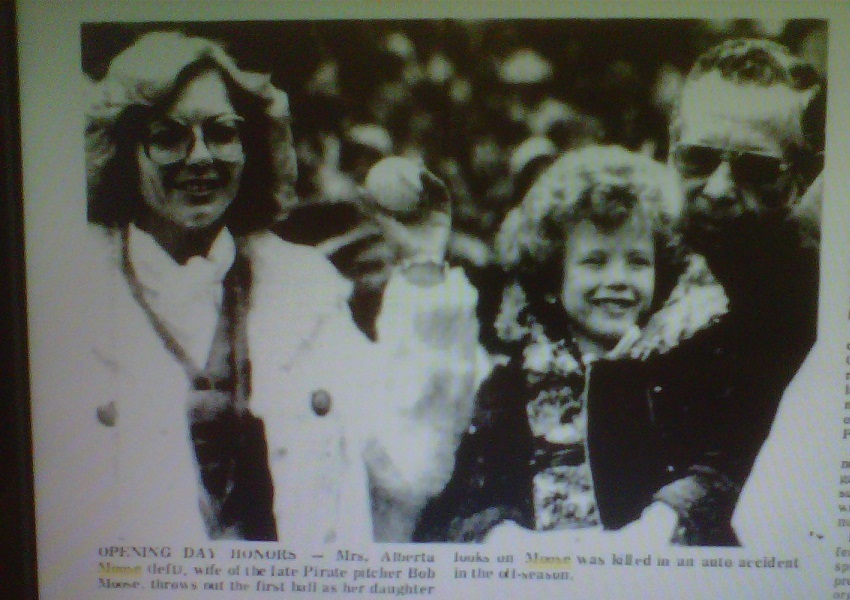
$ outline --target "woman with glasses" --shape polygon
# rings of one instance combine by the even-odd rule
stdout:
[[[86,134],[90,222],[98,226],[87,287],[95,316],[89,406],[84,409],[86,443],[95,444],[92,483],[104,503],[92,508],[125,539],[185,540],[230,539],[324,542],[371,539],[405,541],[424,502],[441,488],[451,472],[453,448],[469,417],[476,350],[475,294],[458,269],[443,270],[440,279],[419,286],[397,268],[386,290],[378,343],[369,342],[354,326],[347,309],[348,286],[318,252],[285,242],[265,230],[294,203],[295,164],[286,95],[271,84],[267,76],[241,71],[218,43],[173,32],[145,34],[113,60],[105,77],[95,85]]]

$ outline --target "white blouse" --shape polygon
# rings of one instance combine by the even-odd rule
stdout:
[[[235,260],[235,243],[229,231],[224,227],[213,243],[207,255],[191,257],[184,265],[178,264],[156,241],[152,236],[134,225],[130,225],[128,243],[129,259],[145,300],[152,311],[186,352],[198,368],[203,369],[206,363],[219,319],[223,295],[223,280]]]

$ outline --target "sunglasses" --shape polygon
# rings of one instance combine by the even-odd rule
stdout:
[[[674,148],[673,157],[681,174],[688,178],[709,178],[723,162],[728,162],[733,179],[739,184],[760,187],[776,186],[792,165],[781,157],[750,151],[739,151],[700,145],[680,144]]]
[[[205,120],[196,125],[192,126],[166,118],[155,120],[149,124],[144,143],[145,152],[152,161],[161,165],[167,165],[185,160],[196,143],[202,140],[211,155],[216,159],[226,161],[238,160],[242,158],[242,145],[240,127],[243,119],[235,115],[226,115]]]

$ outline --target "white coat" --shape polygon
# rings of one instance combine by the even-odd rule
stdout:
[[[416,288],[395,275],[389,284],[378,328],[381,343],[372,343],[355,328],[345,303],[350,287],[324,258],[310,248],[289,244],[270,234],[250,236],[247,246],[253,273],[248,317],[248,341],[252,372],[251,412],[264,420],[275,496],[274,508],[280,542],[305,550],[330,541],[407,540],[421,508],[449,479],[459,436],[468,424],[480,367],[474,292],[460,270],[451,270],[445,283],[429,289]],[[92,244],[83,284],[87,300],[78,304],[86,316],[67,334],[77,340],[63,413],[40,417],[40,451],[74,477],[43,475],[37,483],[45,504],[68,500],[68,509],[44,506],[46,514],[63,514],[67,520],[52,525],[57,540],[79,541],[80,535],[98,537],[100,544],[198,544],[208,541],[198,508],[198,477],[186,419],[187,377],[134,298],[121,268],[120,243],[111,235]],[[330,398],[330,410],[322,416],[314,409],[313,398],[318,393]],[[87,534],[73,530],[79,520],[86,519]],[[74,489],[56,489],[71,480],[78,482]]]

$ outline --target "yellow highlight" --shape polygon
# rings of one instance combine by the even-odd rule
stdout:
[[[526,565],[540,569],[562,570],[571,568],[572,564],[572,559],[568,557],[561,558],[551,557],[538,557],[540,558],[526,559]]]
[[[141,565],[132,566],[116,565],[110,562],[99,562],[99,576],[108,575],[113,577],[140,578],[143,572]]]

